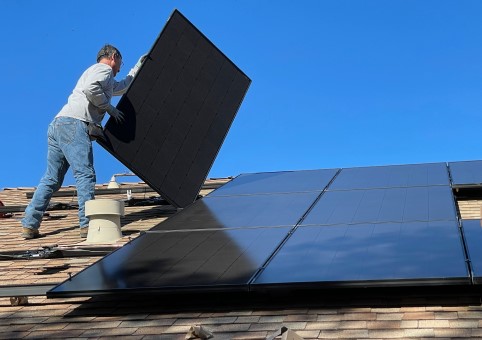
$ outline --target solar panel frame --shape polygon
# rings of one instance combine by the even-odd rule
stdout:
[[[192,24],[176,9],[171,15],[129,88],[119,101],[117,108],[126,114],[125,123],[119,124],[114,119],[109,119],[104,130],[106,139],[98,141],[103,147],[174,206],[185,207],[195,200],[203,183],[206,178],[251,83],[248,77]]]

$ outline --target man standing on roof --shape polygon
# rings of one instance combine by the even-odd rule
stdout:
[[[21,222],[23,227],[22,235],[26,240],[39,237],[39,227],[52,195],[61,187],[67,170],[71,167],[75,178],[77,191],[79,210],[78,212],[81,238],[87,237],[89,219],[85,215],[85,202],[94,198],[94,191],[96,179],[93,163],[92,137],[101,130],[100,125],[106,112],[119,124],[124,121],[124,114],[111,104],[111,96],[116,95],[121,95],[127,91],[128,87],[145,58],[143,55],[125,78],[119,82],[114,79],[122,65],[122,56],[118,49],[111,45],[104,45],[97,54],[97,63],[88,68],[81,76],[76,85],[66,104],[50,124],[48,130],[48,144],[47,169],[38,186],[31,201],[25,211],[25,215]]]

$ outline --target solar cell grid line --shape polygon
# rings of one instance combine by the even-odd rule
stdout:
[[[417,187],[374,189],[343,191],[326,191],[302,223],[302,225],[323,225],[394,222],[424,221],[447,220],[456,220],[457,216],[451,188],[447,186],[430,186],[428,187]]]
[[[120,100],[117,107],[126,114],[125,123],[119,124],[110,118],[104,129],[106,139],[98,142],[109,152],[174,206],[185,207],[194,201],[215,159],[249,87],[251,80],[192,24],[179,11],[175,10],[162,30],[130,87]]]
[[[46,293],[48,297],[87,296],[116,293],[160,292],[171,293],[179,292],[232,291],[248,291],[247,283],[276,246],[291,228],[280,227],[278,228],[234,229],[210,231],[151,233],[144,234],[122,248],[112,253]]]
[[[472,161],[449,162],[448,165],[452,180],[452,186],[455,188],[459,188],[477,186],[482,186],[482,160],[476,160]]]
[[[375,286],[414,284],[466,284],[470,282],[456,221],[434,221],[430,222],[412,222],[348,225],[320,226],[300,226],[262,272],[249,284],[252,290],[269,287],[277,287],[289,285],[293,287],[326,286],[343,287],[352,285]]]
[[[405,187],[425,186],[446,185],[450,185],[449,176],[445,163],[428,163],[424,164],[398,165],[352,168],[343,168],[335,181],[328,189],[329,191],[342,190],[369,189],[380,188]]]
[[[243,195],[251,195],[275,193],[305,192],[312,191],[316,191],[320,192],[325,189],[330,182],[336,175],[340,169],[322,169],[320,170],[311,170],[289,171],[254,173],[241,174],[221,187],[207,195],[209,197]]]

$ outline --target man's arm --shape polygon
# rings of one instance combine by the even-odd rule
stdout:
[[[127,76],[122,80],[118,82],[114,81],[113,91],[113,95],[115,96],[119,96],[125,93],[126,92],[134,77],[135,72],[133,76],[132,73],[131,75],[132,69]]]
[[[110,105],[110,99],[105,95],[104,88],[107,84],[111,76],[112,71],[107,68],[103,68],[94,74],[88,80],[87,84],[83,90],[83,92],[86,96],[87,100],[92,104],[105,112],[107,111]]]
[[[83,92],[86,96],[89,102],[100,109],[107,113],[111,116],[118,122],[124,121],[124,114],[110,103],[110,99],[106,96],[104,91],[104,87],[108,86],[108,82],[111,80],[112,74],[112,70],[106,68],[102,69],[92,77],[92,80],[88,84],[83,90]]]
[[[147,54],[145,54],[140,57],[138,61],[135,65],[130,71],[126,77],[126,78],[119,82],[116,81],[114,84],[113,93],[113,95],[118,96],[123,94],[126,92],[134,77],[140,68],[142,64],[147,57]]]

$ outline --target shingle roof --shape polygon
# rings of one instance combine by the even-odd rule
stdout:
[[[401,338],[420,339],[429,338],[448,339],[482,338],[482,309],[478,292],[458,292],[456,286],[447,290],[441,291],[427,289],[420,292],[409,290],[396,291],[370,290],[330,291],[299,294],[295,292],[289,296],[261,296],[246,300],[241,296],[219,296],[215,295],[178,297],[157,295],[147,296],[119,296],[115,295],[80,298],[47,299],[43,296],[29,297],[29,304],[22,306],[12,306],[9,297],[0,297],[0,338],[91,338],[118,337],[134,339],[184,339],[191,325],[200,324],[212,330],[216,339],[263,339],[282,326],[290,328],[305,339],[382,339]],[[0,253],[30,250],[47,245],[75,245],[81,241],[78,235],[77,210],[54,210],[44,221],[41,230],[45,237],[28,241],[20,239],[20,219],[23,213],[15,213],[13,217],[0,219]],[[20,260],[0,260],[0,291],[10,285],[31,285],[59,283],[99,259],[95,256],[52,259]],[[118,242],[119,246],[177,212],[171,206],[161,205],[144,206],[126,207],[126,216],[121,220],[124,237]],[[31,192],[34,188],[18,188],[0,190],[0,199],[6,206],[27,204],[26,192]],[[480,218],[479,201],[464,201],[458,205],[463,218]],[[75,197],[55,197],[55,202],[66,203],[75,202]],[[150,194],[132,194],[136,198],[148,198]],[[124,195],[113,195],[104,197],[125,199]],[[229,179],[219,179],[209,183],[224,183]],[[146,187],[142,182],[135,186]],[[72,186],[61,190],[73,190]],[[205,190],[200,194],[205,194],[210,190]]]

